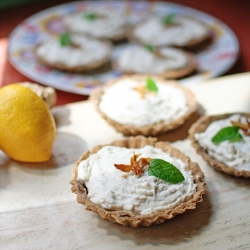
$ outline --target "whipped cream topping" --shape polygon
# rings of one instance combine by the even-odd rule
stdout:
[[[148,44],[156,46],[184,46],[190,42],[194,40],[203,38],[209,34],[209,30],[206,26],[194,19],[182,16],[176,16],[174,20],[174,25],[165,25],[161,17],[153,17],[146,20],[140,24],[135,27],[133,31],[133,36],[141,40],[144,44]]]
[[[96,38],[101,38],[112,39],[117,37],[121,37],[125,36],[127,22],[125,18],[122,13],[117,13],[99,10],[88,11],[75,14],[65,17],[64,22],[68,30],[74,33],[85,34],[89,35]],[[97,15],[97,18],[93,20],[88,19],[83,17],[84,13],[93,13]]]
[[[158,80],[156,83],[158,90],[158,94],[150,93],[146,94],[144,98],[142,98],[139,92],[134,89],[139,85],[145,85],[147,80],[140,81],[130,78],[118,80],[114,85],[112,85],[106,88],[99,104],[99,108],[110,118],[119,123],[130,125],[137,127],[141,127],[146,125],[150,125],[162,122],[169,123],[186,114],[188,110],[187,101],[183,91],[179,89]]]
[[[239,132],[243,137],[242,141],[232,142],[226,141],[222,142],[218,145],[214,144],[212,141],[213,136],[220,130],[225,127],[232,126],[231,121],[238,121],[239,118],[242,123],[246,124],[246,118],[238,114],[236,114],[228,118],[221,120],[212,122],[207,128],[205,132],[201,133],[195,133],[195,139],[197,140],[201,147],[205,149],[210,156],[229,167],[233,167],[240,171],[243,170],[250,171],[250,136],[245,135],[240,129]]]
[[[95,154],[90,155],[90,157],[80,163],[78,167],[78,180],[86,186],[88,190],[88,197],[94,204],[99,205],[106,209],[113,210],[119,210],[128,211],[134,214],[148,214],[163,211],[174,207],[190,199],[196,190],[196,185],[191,171],[185,171],[185,163],[158,148],[147,146],[139,149],[131,148],[126,148],[111,146],[105,146]],[[169,162],[178,168],[182,173],[185,179],[182,183],[172,184],[164,181],[156,177],[148,175],[147,167],[142,175],[138,177],[131,171],[127,173],[117,169],[113,164],[129,164],[132,153],[141,154],[141,157],[159,158]]]
[[[101,60],[102,62],[105,58],[109,58],[111,51],[111,47],[107,44],[101,41],[83,36],[73,35],[75,36],[71,36],[73,43],[79,47],[65,46],[61,46],[60,42],[58,38],[52,38],[39,45],[36,51],[37,55],[41,58],[46,62],[52,65],[55,64],[59,64],[64,65],[71,68],[82,66],[88,66],[98,64]]]
[[[180,50],[173,48],[163,48],[156,51],[160,53],[160,56],[155,55],[154,53],[143,47],[136,46],[132,46],[125,49],[116,61],[118,66],[122,71],[129,72],[139,73],[158,74],[162,73],[168,70],[174,70],[178,69],[183,68],[188,65],[188,60],[187,55]]]

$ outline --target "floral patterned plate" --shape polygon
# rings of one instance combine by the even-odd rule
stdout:
[[[8,55],[10,61],[15,68],[23,74],[36,82],[68,92],[85,95],[89,95],[95,87],[114,77],[121,75],[119,71],[111,70],[105,72],[91,75],[83,74],[67,73],[53,69],[38,63],[34,54],[34,47],[40,42],[50,36],[62,33],[64,29],[62,21],[63,16],[76,12],[83,11],[87,8],[105,8],[111,11],[117,11],[126,14],[129,22],[134,24],[144,18],[151,14],[179,13],[192,16],[210,26],[215,38],[213,43],[203,51],[195,55],[198,63],[199,69],[198,74],[180,80],[180,84],[192,84],[199,83],[207,79],[216,77],[226,72],[234,64],[238,57],[239,49],[238,41],[235,35],[230,28],[219,20],[203,12],[191,8],[176,4],[166,2],[146,1],[80,1],[59,5],[42,11],[32,16],[25,20],[16,27],[10,36],[9,40]],[[124,46],[130,46],[129,42],[128,44],[115,46],[113,53],[113,59],[124,49]]]

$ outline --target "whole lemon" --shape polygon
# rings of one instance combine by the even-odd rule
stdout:
[[[55,121],[49,109],[45,103],[41,98],[28,88],[17,84],[10,84],[0,89],[0,149],[10,157],[15,160],[25,162],[41,162],[46,161],[50,158],[53,144],[56,132]]]

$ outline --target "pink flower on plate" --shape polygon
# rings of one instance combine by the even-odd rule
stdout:
[[[65,31],[64,26],[62,19],[62,16],[58,15],[52,15],[45,19],[41,19],[39,24],[44,32],[47,32],[53,34],[60,34]]]
[[[227,52],[220,54],[216,56],[216,60],[224,60],[230,58],[228,59],[233,58],[236,56],[236,53],[234,52]]]
[[[29,22],[25,21],[21,23],[21,25],[23,29],[25,29],[26,32],[36,33],[37,31],[37,26],[34,25]]]
[[[53,69],[47,66],[43,65],[36,65],[35,68],[36,72],[44,74],[50,74],[53,70]]]

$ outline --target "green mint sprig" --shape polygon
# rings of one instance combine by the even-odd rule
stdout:
[[[225,127],[221,129],[218,133],[213,136],[212,141],[213,143],[218,145],[219,144],[224,141],[234,142],[243,140],[242,139],[242,135],[238,132],[240,128],[237,126],[228,126],[230,127]]]
[[[185,180],[184,176],[183,175],[180,171],[180,170],[170,163],[164,160],[160,159],[152,159],[150,162],[150,164],[148,170],[148,174],[152,176],[154,176],[167,182],[169,182],[175,184],[179,183]]]
[[[73,42],[69,34],[68,33],[65,33],[61,34],[60,38],[60,42],[61,46],[69,46],[73,44]]]
[[[155,82],[152,78],[148,77],[146,80],[146,87],[148,91],[158,93],[158,88]]]
[[[82,17],[91,21],[95,20],[97,17],[97,15],[96,14],[91,12],[86,12],[88,13],[84,13],[83,12]]]
[[[163,18],[163,23],[169,25],[174,24],[174,20],[176,16],[176,14],[172,13],[168,15]]]
[[[153,52],[154,51],[154,47],[151,45],[146,45],[145,47],[148,51]]]

